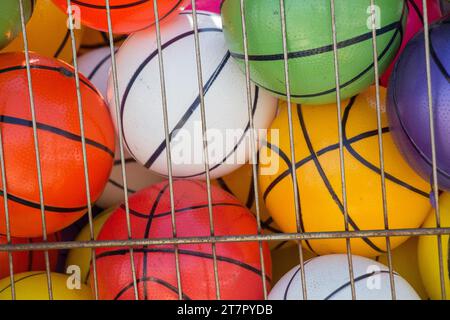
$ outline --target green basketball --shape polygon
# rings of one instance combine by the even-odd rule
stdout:
[[[332,103],[336,101],[336,91],[331,10],[330,0],[284,0],[285,6],[290,89],[292,101],[299,103],[316,104]],[[374,82],[374,67],[370,0],[336,0],[335,10],[338,50],[339,74],[342,99],[351,97],[363,91]],[[250,74],[252,81],[283,99],[286,95],[283,43],[279,0],[246,0],[244,6],[245,11]],[[377,31],[378,64],[380,76],[394,58],[401,43],[407,15],[407,8],[404,0],[375,0]],[[222,4],[222,16],[225,38],[232,56],[244,71],[244,44],[243,39],[240,0],[224,0]]]
[[[21,31],[21,19],[19,1],[21,0],[0,0],[0,49],[4,48],[7,44],[13,40]],[[32,14],[35,0],[24,0],[23,5],[25,21],[27,22],[30,18]]]

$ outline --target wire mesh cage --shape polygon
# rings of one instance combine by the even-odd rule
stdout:
[[[24,51],[28,91],[22,93],[29,96],[31,120],[28,126],[32,128],[39,202],[36,208],[40,214],[42,234],[42,241],[29,243],[12,243],[9,198],[14,197],[8,189],[7,179],[8,175],[3,148],[8,138],[0,130],[0,158],[7,244],[0,244],[0,251],[8,253],[10,283],[6,290],[10,290],[11,298],[15,299],[17,282],[13,258],[14,252],[43,251],[45,255],[45,270],[49,300],[54,298],[51,265],[51,252],[55,250],[117,248],[123,249],[122,255],[128,255],[132,282],[129,289],[136,300],[148,298],[140,293],[139,286],[146,281],[139,273],[140,267],[136,265],[136,255],[140,255],[147,248],[170,248],[175,266],[175,283],[170,284],[171,291],[180,299],[186,299],[181,262],[181,257],[186,251],[186,245],[210,245],[211,272],[215,298],[222,299],[220,272],[224,267],[218,267],[224,257],[218,254],[218,246],[231,243],[258,243],[259,266],[255,271],[260,278],[264,299],[268,298],[270,287],[267,277],[266,262],[268,253],[264,248],[266,242],[288,241],[296,243],[299,258],[297,262],[298,297],[308,299],[308,275],[305,271],[306,259],[303,247],[308,241],[332,239],[344,239],[345,243],[349,284],[352,299],[358,299],[357,288],[359,277],[354,268],[354,256],[352,252],[352,239],[385,239],[385,251],[390,294],[384,299],[397,299],[394,265],[391,243],[394,238],[428,236],[437,238],[440,294],[443,299],[449,296],[446,287],[449,254],[445,252],[445,236],[450,234],[450,228],[441,226],[441,211],[439,205],[439,170],[436,143],[433,89],[431,70],[431,62],[435,53],[430,43],[430,24],[428,12],[429,1],[423,0],[424,51],[426,70],[427,97],[431,156],[431,190],[435,197],[435,226],[427,228],[390,228],[388,216],[388,200],[387,181],[391,178],[385,168],[385,161],[382,118],[383,108],[380,80],[380,48],[377,43],[380,28],[377,24],[377,0],[362,0],[368,9],[368,20],[370,28],[365,36],[371,43],[371,51],[377,127],[373,134],[377,141],[379,168],[379,180],[376,188],[380,189],[381,212],[384,228],[371,230],[356,228],[348,212],[347,197],[349,193],[346,172],[346,139],[341,117],[345,110],[341,93],[346,84],[341,80],[340,65],[340,50],[345,45],[339,37],[339,23],[336,16],[336,9],[339,1],[327,0],[331,22],[326,27],[333,31],[328,50],[332,56],[336,120],[338,136],[338,142],[334,150],[338,151],[340,187],[339,196],[341,201],[343,230],[307,231],[302,224],[302,207],[300,181],[307,178],[298,172],[299,160],[296,152],[295,105],[292,90],[292,73],[290,61],[294,58],[287,34],[291,28],[286,18],[287,12],[292,1],[284,0],[277,1],[282,52],[279,52],[286,102],[285,110],[288,121],[289,149],[287,174],[290,178],[295,212],[295,232],[265,233],[264,229],[267,223],[262,217],[260,182],[258,178],[258,140],[254,122],[253,109],[254,86],[252,80],[252,64],[254,60],[251,51],[249,18],[246,14],[247,0],[233,1],[239,4],[240,17],[236,17],[242,27],[242,66],[245,76],[245,93],[250,137],[251,187],[257,226],[257,234],[218,235],[214,212],[215,208],[212,189],[214,182],[210,172],[207,127],[207,104],[205,96],[208,89],[208,79],[204,78],[202,62],[201,29],[198,24],[199,11],[195,0],[188,1],[192,9],[186,12],[191,16],[194,43],[196,78],[190,80],[197,85],[202,137],[204,176],[206,186],[205,207],[208,213],[209,236],[179,236],[177,228],[177,206],[174,191],[177,178],[172,171],[172,160],[171,141],[173,133],[170,127],[165,71],[171,62],[164,61],[163,51],[166,45],[161,36],[161,20],[159,7],[163,1],[152,0],[155,20],[152,27],[156,35],[157,63],[161,105],[164,127],[165,159],[170,209],[171,238],[133,237],[132,222],[133,209],[129,203],[129,185],[126,168],[127,158],[121,111],[122,99],[118,75],[117,52],[111,13],[115,8],[110,0],[104,0],[107,42],[111,63],[110,78],[111,98],[114,102],[118,144],[116,164],[120,171],[123,203],[121,207],[125,213],[126,239],[96,240],[90,174],[87,148],[91,142],[85,133],[86,122],[82,89],[84,79],[80,77],[77,53],[76,21],[73,7],[80,5],[80,1],[67,0],[68,36],[72,50],[74,72],[69,76],[74,78],[79,120],[81,151],[86,195],[89,241],[48,241],[45,198],[42,173],[42,160],[39,147],[42,124],[37,121],[31,60],[35,59],[29,51],[26,23],[27,0],[18,0]],[[95,298],[100,299],[97,266],[99,258],[95,250],[91,250],[91,283]],[[313,150],[309,156],[317,159],[317,152]]]

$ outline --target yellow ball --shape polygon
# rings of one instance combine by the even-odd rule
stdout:
[[[256,208],[256,199],[254,190],[253,169],[251,164],[246,164],[237,170],[226,176],[217,179],[211,182],[232,194],[250,209],[252,213],[256,216],[257,213]],[[261,222],[261,226],[264,234],[278,233],[282,232],[270,216],[265,205],[260,192],[258,192],[259,198],[259,206]],[[276,248],[282,248],[290,245],[295,242],[279,241],[270,241],[269,245],[272,250]]]
[[[418,247],[419,267],[420,273],[427,292],[431,299],[437,300],[442,299],[439,266],[438,243],[437,236],[420,236]],[[446,295],[446,299],[450,300],[450,245],[450,235],[441,235],[442,247]],[[450,193],[443,193],[439,199],[440,211],[441,227],[450,227]],[[436,228],[435,210],[433,208],[423,226],[425,228]]]
[[[15,298],[18,300],[49,300],[47,281],[47,276],[45,271],[37,271],[33,272],[27,272],[14,275],[15,291]],[[90,288],[83,284],[80,285],[80,289],[69,289],[68,284],[73,285],[72,280],[68,275],[56,273],[51,273],[53,300],[93,300],[92,294]],[[12,300],[10,278],[8,277],[0,280],[0,300]]]
[[[292,110],[296,163],[300,201],[301,224],[304,232],[335,231],[345,231],[340,163],[337,109],[336,105],[307,106],[292,104]],[[384,222],[381,185],[375,94],[375,90],[371,88],[365,92],[349,100],[342,101],[342,113],[340,117],[343,126],[344,152],[349,230],[365,230],[384,229]],[[284,104],[268,132],[267,142],[260,150],[259,178],[261,190],[267,207],[277,225],[285,232],[296,232],[296,220],[292,177],[290,173],[291,157],[287,108]],[[383,110],[382,116],[384,155],[386,178],[387,204],[390,228],[418,228],[425,219],[430,207],[428,183],[420,178],[407,164],[399,153],[387,128],[386,114]],[[352,254],[366,256],[374,256],[382,254],[385,250],[385,238],[375,238],[351,239]],[[346,253],[346,239],[328,239],[304,241],[306,248],[318,254]],[[393,248],[406,241],[408,237],[396,237],[391,240]],[[385,100],[386,91],[382,88],[381,101]],[[382,109],[386,110],[383,102]]]
[[[420,275],[418,257],[417,251],[418,245],[418,237],[411,237],[410,239],[393,250],[391,254],[392,258],[393,269],[409,283],[421,297],[421,299],[425,300],[429,297],[426,292],[422,279]],[[387,266],[388,266],[388,254],[384,254],[375,258],[380,262]]]
[[[109,47],[109,34],[105,32],[100,31],[86,27],[84,27],[84,31],[79,54],[83,54],[91,50],[107,46]],[[120,46],[121,43],[126,39],[127,35],[114,35],[113,37],[115,46]]]
[[[80,268],[81,275],[81,279],[83,283],[88,284],[89,282],[91,259],[91,248],[76,248],[70,250],[67,257],[66,264],[66,268],[70,266],[75,265]],[[94,218],[93,222],[94,234],[94,239],[96,239],[102,228],[104,224],[112,213],[114,211],[115,207],[106,210],[102,212]],[[89,225],[86,225],[80,232],[75,239],[75,241],[88,241],[91,239]]]
[[[70,63],[72,62],[72,46],[70,32],[67,26],[68,15],[61,11],[53,4],[51,0],[37,0],[33,15],[26,27],[29,51],[33,51],[49,57],[55,57]],[[7,52],[20,51],[24,50],[23,38],[21,35],[5,48],[1,52]],[[82,29],[74,29],[77,46],[77,49],[81,45]]]

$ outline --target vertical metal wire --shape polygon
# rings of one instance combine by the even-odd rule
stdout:
[[[248,54],[248,42],[246,26],[246,22],[244,0],[240,0],[240,7],[243,39],[245,62],[246,91],[248,112],[250,128],[250,138],[252,158],[252,166],[253,186],[255,198],[255,204],[257,224],[257,233],[262,235],[261,220],[259,202],[259,192],[257,166],[257,153],[258,149],[255,143],[257,139],[255,135],[252,107],[252,96],[251,89],[250,72]],[[263,242],[259,240],[259,247],[261,270],[261,276],[263,287],[264,300],[267,300],[267,287],[265,277],[265,262],[263,250]]]
[[[77,53],[76,41],[74,33],[73,17],[72,12],[71,0],[67,0],[68,13],[69,19],[69,30],[71,38],[71,42],[73,58],[73,64],[75,72],[74,76],[75,78],[77,101],[79,119],[81,143],[82,147],[82,153],[85,183],[89,225],[90,240],[95,240],[95,236],[94,232],[90,185],[89,180],[89,171],[87,159],[86,141],[85,132],[82,99],[80,88],[80,81],[78,72]],[[95,250],[91,250],[91,256],[93,272],[94,286],[94,294],[96,301],[99,298],[98,291],[97,272]]]
[[[280,10],[282,39],[284,63],[284,71],[287,102],[287,106],[290,144],[291,167],[293,186],[297,231],[302,232],[300,221],[300,197],[298,189],[296,166],[295,148],[293,124],[292,109],[290,86],[288,57],[287,34],[286,22],[285,5],[284,0],[280,0]],[[304,261],[301,241],[297,241],[300,263],[299,268],[301,276],[302,294],[304,300],[307,300],[306,276],[304,269]]]
[[[331,0],[331,15],[333,44],[334,64],[335,73],[336,91],[337,113],[337,117],[339,136],[339,145],[340,165],[342,189],[342,196],[344,212],[345,227],[345,231],[349,231],[349,220],[347,202],[346,178],[345,171],[344,149],[343,140],[343,131],[341,119],[342,112],[341,103],[340,87],[339,66],[336,23],[335,6],[335,1]],[[354,278],[353,265],[351,249],[351,241],[347,237],[346,241],[349,272],[351,287],[352,299],[355,300],[356,298],[355,283]]]
[[[117,66],[115,56],[115,52],[111,18],[110,0],[105,0],[109,38],[111,61],[111,74],[113,79],[113,83],[115,104],[115,110],[117,122],[119,139],[119,147],[123,185],[125,208],[128,239],[132,239],[132,235],[130,215],[128,196],[128,184],[127,180],[125,159],[123,142],[122,123],[120,115],[120,101],[118,85]],[[136,270],[134,259],[134,251],[132,247],[129,247],[131,271],[132,271],[132,277],[135,300],[139,300]]]
[[[174,198],[172,164],[169,122],[167,99],[165,81],[165,77],[163,56],[161,40],[160,20],[159,19],[158,5],[156,1],[154,1],[154,9],[156,33],[158,52],[158,59],[160,76],[161,92],[163,115],[166,149],[166,162],[168,170],[169,185],[171,212],[172,236],[176,239],[177,233],[175,213],[175,203]],[[181,300],[183,299],[182,285],[180,267],[179,250],[179,246],[175,244],[175,259],[176,273],[178,292],[178,299]]]
[[[195,0],[191,0],[192,6],[193,25],[195,42],[197,72],[199,92],[202,129],[203,151],[203,155],[205,163],[205,170],[207,189],[208,208],[210,224],[210,233],[211,237],[215,236],[214,220],[212,203],[211,182],[209,168],[209,157],[207,132],[206,117],[204,97],[203,82],[200,48],[198,29],[198,25],[196,13],[196,7]],[[216,248],[216,244],[213,239],[212,244],[213,265],[217,300],[221,300],[220,291],[220,285],[218,271]]]
[[[21,20],[21,24],[24,46],[24,52],[26,63],[26,67],[30,105],[30,109],[32,121],[33,136],[35,153],[37,174],[39,193],[39,198],[43,235],[42,237],[44,242],[47,242],[47,232],[44,200],[43,189],[42,170],[41,166],[37,127],[36,120],[36,116],[34,99],[32,82],[30,61],[25,17],[24,12],[23,0],[19,0],[19,5]],[[51,275],[49,255],[48,249],[44,253],[49,300],[53,300],[52,282]]]
[[[3,141],[3,137],[2,128],[0,128],[0,164],[2,179],[2,188],[4,204],[5,219],[6,233],[7,243],[12,245],[11,237],[10,218],[9,213],[8,200],[7,185],[5,163],[4,156]],[[13,301],[16,297],[15,294],[14,271],[12,251],[8,251],[8,258],[9,272],[11,287],[11,295]]]
[[[384,149],[383,144],[383,136],[382,127],[381,110],[380,93],[379,74],[378,59],[377,38],[376,13],[374,0],[370,0],[372,24],[372,34],[373,56],[375,76],[376,100],[377,124],[379,153],[382,196],[384,225],[385,229],[389,230],[388,212],[387,203],[387,197],[385,177]],[[391,247],[390,237],[386,236],[386,245],[388,262],[390,283],[391,295],[392,300],[396,300],[396,295],[394,274],[393,267]]]
[[[432,159],[433,192],[436,200],[435,203],[436,227],[440,228],[441,223],[439,201],[439,191],[437,169],[436,143],[435,140],[435,130],[433,106],[432,80],[431,78],[430,39],[429,34],[428,15],[427,0],[422,1],[423,6],[424,28],[425,57],[426,63],[426,67],[427,83],[429,115],[430,136]],[[439,233],[437,237],[438,246],[439,266],[440,275],[441,295],[444,301],[446,298],[446,293],[445,280],[444,265],[442,243],[442,237]]]

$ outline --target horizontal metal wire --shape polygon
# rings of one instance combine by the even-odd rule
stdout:
[[[0,245],[0,251],[48,250],[86,248],[130,247],[134,247],[154,245],[170,245],[216,243],[262,241],[317,240],[330,239],[344,239],[373,237],[416,236],[425,235],[429,236],[444,235],[450,235],[450,228],[413,228],[409,229],[372,230],[356,231],[342,231],[293,233],[283,233],[259,235],[214,236],[166,238],[154,239],[131,239],[127,240],[87,241],[46,242],[8,245]]]

